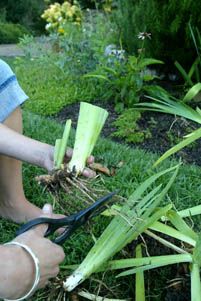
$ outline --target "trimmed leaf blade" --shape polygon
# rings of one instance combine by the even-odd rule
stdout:
[[[104,124],[108,115],[108,113],[106,110],[94,105],[85,102],[81,102],[80,107],[78,122],[76,132],[75,143],[74,145],[72,158],[68,165],[69,169],[76,172],[76,175],[79,175],[83,170],[86,164],[86,159],[90,156],[98,138]]]
[[[140,271],[144,271],[160,267],[169,265],[174,264],[185,262],[192,262],[192,256],[189,254],[180,254],[178,255],[171,255],[159,256],[143,258],[141,260],[141,267],[140,265],[140,261],[137,262],[138,266],[138,267],[126,271],[119,274],[118,275],[117,277],[119,277],[131,275],[136,273]]]
[[[145,301],[145,290],[144,275],[143,271],[140,271],[136,273],[136,282],[135,299],[137,301]],[[136,248],[136,258],[142,258],[142,250],[141,245],[138,245]]]
[[[154,222],[164,216],[171,207],[171,205],[169,205],[156,211],[155,210],[167,192],[174,180],[178,171],[179,164],[154,175],[141,184],[130,197],[118,215],[116,215],[97,241],[90,251],[87,256],[78,268],[64,283],[64,288],[68,291],[70,291],[87,278],[93,273],[100,269],[110,258],[144,231]],[[155,196],[151,193],[146,194],[147,188],[162,175],[166,174],[171,171],[174,171],[169,181],[159,194],[155,189]],[[149,194],[149,198],[145,197]],[[145,206],[149,203],[149,207]],[[146,204],[144,200],[144,199],[146,199]]]

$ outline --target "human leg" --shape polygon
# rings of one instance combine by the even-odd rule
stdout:
[[[19,161],[12,158],[6,156],[0,155],[0,216],[10,219],[16,222],[23,222],[39,216],[43,212],[39,208],[32,204],[26,199],[23,188],[22,175],[22,163]],[[22,134],[22,117],[21,110],[19,107],[3,122],[6,126]]]

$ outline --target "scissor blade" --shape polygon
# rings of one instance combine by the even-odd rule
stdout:
[[[93,204],[87,208],[77,213],[76,221],[78,225],[79,226],[80,226],[85,223],[88,219],[93,217],[97,215],[98,215],[98,212],[102,212],[102,208],[114,195],[118,193],[119,189],[118,191],[115,191],[108,194],[99,199]],[[96,213],[97,211],[97,214]]]
[[[58,244],[63,244],[65,240],[69,238],[78,228],[86,223],[89,219],[94,217],[99,214],[100,214],[101,210],[102,212],[105,208],[105,204],[119,191],[115,191],[115,192],[110,193],[103,197],[99,199],[93,204],[87,208],[73,215],[74,221],[75,222],[58,237],[53,241]]]

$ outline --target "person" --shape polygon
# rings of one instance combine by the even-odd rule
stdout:
[[[31,203],[26,199],[23,187],[22,174],[22,160],[44,168],[50,171],[53,169],[53,159],[54,147],[45,143],[30,138],[23,135],[22,115],[20,107],[28,98],[20,86],[14,73],[7,63],[0,59],[0,216],[18,223],[24,222],[42,216],[54,217],[58,218],[62,215],[53,214],[51,206],[47,204],[41,209]],[[16,300],[24,300],[29,296],[37,289],[45,286],[50,278],[56,277],[59,271],[59,263],[63,261],[64,257],[63,249],[44,237],[47,225],[41,225],[17,237],[12,241],[6,244],[0,246],[0,298]],[[94,172],[89,169],[85,169],[82,174],[89,177],[94,177]],[[72,156],[72,151],[70,148],[66,154],[67,158]],[[88,158],[88,163],[93,162],[92,156]]]

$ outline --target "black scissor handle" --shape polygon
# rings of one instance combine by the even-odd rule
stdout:
[[[29,230],[38,225],[43,224],[48,224],[48,228],[45,234],[45,236],[51,235],[52,234],[58,229],[64,226],[66,226],[70,225],[74,222],[75,218],[74,215],[70,215],[72,216],[56,219],[45,217],[40,217],[32,220],[23,225],[16,231],[16,235],[19,235]]]
[[[115,191],[106,195],[99,199],[93,204],[87,208],[67,217],[55,219],[46,217],[40,217],[32,220],[21,226],[19,230],[17,230],[16,235],[19,235],[29,230],[38,225],[43,224],[48,224],[48,228],[45,234],[45,238],[46,237],[55,233],[54,232],[60,228],[64,227],[68,227],[67,229],[63,231],[61,235],[60,235],[52,241],[58,244],[62,244],[66,239],[68,239],[75,230],[86,223],[89,219],[94,217],[99,214],[105,209],[105,204],[119,191]]]

